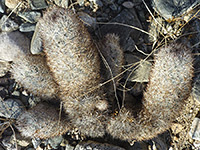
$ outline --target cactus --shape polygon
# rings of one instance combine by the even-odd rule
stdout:
[[[105,120],[106,113],[104,112],[108,107],[108,103],[104,95],[103,90],[98,88],[101,80],[100,75],[100,62],[98,53],[97,49],[93,43],[90,35],[82,23],[72,11],[59,8],[52,8],[45,13],[43,17],[39,22],[39,30],[44,47],[44,51],[46,55],[48,65],[58,86],[59,90],[58,96],[64,104],[64,110],[68,115],[71,120],[72,124],[78,128],[82,134],[88,135],[92,137],[103,136],[105,132]]]
[[[104,136],[106,132],[114,137],[123,140],[136,140],[140,141],[152,138],[168,129],[171,124],[180,113],[191,91],[191,83],[193,75],[193,59],[190,49],[181,44],[173,43],[159,49],[159,51],[155,56],[155,62],[150,75],[150,80],[145,92],[144,91],[143,105],[139,112],[135,113],[132,106],[125,105],[116,116],[110,115],[110,106],[112,97],[108,93],[109,101],[105,92],[106,87],[99,88],[102,80],[100,76],[103,70],[100,65],[100,60],[97,49],[93,43],[90,35],[82,23],[72,11],[59,8],[52,8],[47,11],[39,22],[39,30],[44,48],[46,59],[41,56],[23,55],[15,61],[12,70],[13,76],[20,83],[24,79],[32,84],[28,86],[34,85],[35,90],[31,90],[36,94],[38,92],[41,97],[50,96],[54,91],[64,105],[65,116],[68,120],[61,120],[60,124],[56,126],[58,119],[56,109],[48,104],[40,104],[21,116],[17,121],[17,128],[26,136],[33,136],[43,138],[47,138],[65,133],[69,128],[69,123],[80,130],[82,134],[92,137],[100,137]],[[123,54],[119,44],[119,40],[116,36],[111,34],[106,36],[104,40],[106,40],[100,50],[108,63],[114,76],[120,73],[123,60]],[[43,91],[49,91],[49,95],[46,93],[41,93],[35,89]],[[111,77],[107,71],[106,79]],[[20,74],[15,75],[14,75],[17,70]],[[40,86],[47,89],[42,90]],[[46,86],[53,85],[52,88]],[[19,75],[23,74],[21,79]],[[35,70],[40,70],[39,73]],[[55,80],[54,84],[51,83]],[[32,77],[34,80],[30,80]]]
[[[11,69],[12,77],[26,89],[33,94],[47,100],[55,98],[57,93],[56,84],[50,73],[48,66],[46,65],[44,56],[27,54],[21,53],[22,54],[17,55],[17,56],[13,61]]]
[[[20,116],[19,117],[16,122],[16,126],[17,128],[21,133],[24,136],[33,138],[33,137],[45,139],[47,138],[61,135],[65,133],[70,129],[69,122],[66,116],[63,119],[63,116],[59,117],[59,111],[55,109],[55,107],[47,103],[39,103],[39,104],[29,110],[25,112]]]
[[[123,140],[134,140],[138,141],[150,139],[156,136],[156,135],[165,131],[170,127],[172,122],[180,115],[184,104],[186,103],[191,91],[191,83],[193,75],[193,60],[191,50],[181,44],[174,43],[160,49],[158,53],[155,56],[155,60],[154,65],[150,74],[150,80],[144,93],[143,106],[135,118],[131,109],[122,108],[117,116],[112,117],[108,124],[107,129],[108,133],[114,137]]]
[[[104,76],[104,79],[107,80],[111,79],[112,77],[116,77],[118,75],[122,72],[122,66],[124,62],[123,50],[122,49],[119,44],[119,36],[118,36],[115,34],[108,34],[102,39],[99,44],[100,48],[100,51],[105,59],[104,66],[105,64],[106,69],[102,70],[102,76]],[[101,70],[103,68],[102,66]],[[110,68],[108,68],[109,66]],[[108,70],[110,69],[110,71]],[[111,74],[112,72],[112,76]]]
[[[10,71],[14,79],[19,83],[27,90],[31,93],[35,95],[37,95],[44,99],[50,99],[55,98],[56,94],[56,84],[54,81],[46,64],[44,56],[31,55],[29,51],[29,45],[30,43],[28,39],[24,35],[17,31],[13,32],[9,32],[9,33],[4,32],[0,34],[0,60],[8,61],[12,61],[11,67]]]

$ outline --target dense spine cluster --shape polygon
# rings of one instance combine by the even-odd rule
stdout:
[[[113,94],[108,94],[110,89],[113,93],[113,88],[109,85],[100,88],[101,81],[104,81],[116,76],[121,73],[123,61],[123,52],[119,45],[119,37],[113,34],[108,34],[103,40],[103,45],[99,47],[101,52],[111,71],[106,71],[105,80],[101,76],[106,69],[101,67],[98,51],[92,40],[90,35],[82,23],[72,11],[60,8],[50,8],[40,20],[38,25],[45,53],[45,57],[41,55],[37,56],[20,52],[13,62],[11,72],[16,81],[22,84],[28,91],[45,99],[55,98],[56,96],[61,100],[64,110],[59,117],[59,109],[52,105],[47,103],[41,103],[21,115],[17,120],[17,127],[24,136],[44,138],[49,138],[54,136],[63,134],[72,127],[78,128],[81,133],[87,136],[94,137],[100,137],[104,136],[106,132],[114,137],[123,140],[144,140],[152,138],[168,129],[173,121],[179,116],[191,90],[191,83],[193,75],[193,59],[190,49],[181,44],[173,43],[161,48],[155,56],[155,61],[150,76],[150,80],[144,94],[142,108],[138,113],[133,115],[133,107],[123,107],[117,115],[113,116],[110,107],[111,101]],[[115,78],[114,83],[115,81],[120,78]]]
[[[39,138],[44,139],[51,137],[58,136],[63,134],[67,132],[72,126],[69,125],[69,121],[67,117],[65,116],[59,116],[59,110],[57,109],[52,105],[45,103],[40,103],[31,109],[25,112],[20,116],[19,117],[16,122],[16,126],[23,136],[30,137],[35,137]]]
[[[125,140],[135,140],[139,141],[149,139],[155,137],[156,135],[165,131],[170,127],[173,121],[181,114],[183,106],[190,94],[191,90],[192,81],[193,73],[193,60],[191,50],[181,44],[175,44],[175,43],[168,46],[160,48],[158,53],[155,56],[155,60],[154,65],[150,74],[150,80],[144,93],[143,103],[143,107],[137,115],[137,117],[133,117],[132,110],[130,109],[122,108],[118,115],[118,116],[112,118],[108,126],[107,125],[107,130],[113,137]]]
[[[52,99],[56,97],[57,91],[57,86],[51,74],[47,65],[46,65],[44,56],[19,53],[15,59],[13,61],[12,67],[10,71],[11,71],[13,78],[19,83],[26,89],[33,94],[37,96],[39,96],[44,99]]]

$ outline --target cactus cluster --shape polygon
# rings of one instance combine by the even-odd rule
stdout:
[[[107,133],[122,140],[144,140],[152,138],[168,129],[171,124],[180,113],[190,94],[193,74],[193,59],[190,49],[181,44],[173,43],[160,48],[155,56],[155,61],[150,76],[150,80],[144,93],[144,96],[142,101],[143,105],[140,111],[135,115],[131,107],[122,107],[117,115],[113,115],[112,108],[112,94],[108,94],[112,89],[110,85],[100,86],[102,81],[120,73],[123,62],[123,52],[119,45],[119,37],[113,34],[108,35],[101,41],[100,51],[103,55],[113,74],[111,76],[108,71],[104,73],[106,69],[102,69],[101,60],[96,46],[84,25],[72,11],[61,8],[50,8],[39,21],[39,32],[40,32],[45,55],[36,56],[22,52],[13,60],[11,72],[14,79],[30,92],[45,99],[53,99],[62,102],[64,111],[59,117],[59,107],[57,108],[51,104],[42,102],[21,115],[16,122],[16,126],[21,133],[27,137],[49,138],[58,135],[62,135],[73,127],[77,127],[82,134],[92,137],[102,137]]]

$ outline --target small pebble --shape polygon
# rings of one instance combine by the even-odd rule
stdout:
[[[13,91],[12,94],[12,96],[16,97],[20,97],[20,92],[18,91]]]
[[[8,90],[4,87],[0,86],[0,98],[4,99],[8,93]]]
[[[1,86],[5,86],[9,84],[10,82],[9,78],[5,77],[1,78],[0,79],[0,84]]]
[[[195,141],[194,143],[193,141],[193,144],[196,149],[194,150],[199,150],[200,149],[200,145],[199,141]]]
[[[199,118],[195,118],[192,123],[191,128],[189,134],[190,135],[192,139],[200,141],[200,119]]]
[[[31,46],[30,50],[32,54],[38,54],[42,52],[43,50],[42,44],[42,40],[40,34],[38,30],[39,30],[38,25],[39,24],[36,24],[35,31],[32,38],[31,43],[31,44],[30,48]]]
[[[121,5],[124,1],[125,0],[118,0],[117,3]]]
[[[123,50],[129,52],[133,52],[135,49],[135,44],[134,40],[130,37],[127,39],[127,43],[125,44],[124,45]]]
[[[5,11],[5,0],[1,0],[0,3],[0,13],[4,13]]]
[[[197,7],[200,3],[200,1],[198,0],[175,0],[177,1],[169,0],[171,1],[167,0],[153,0],[152,3],[152,5],[155,11],[160,15],[166,19],[166,20],[175,18],[185,13],[188,9],[193,7],[194,8],[196,4]]]
[[[138,55],[137,57],[135,54],[131,53],[125,53],[124,57],[125,56],[126,65],[127,64],[131,64],[138,63],[140,60],[140,56]]]
[[[50,138],[48,141],[49,145],[54,149],[57,149],[62,141],[63,140],[63,136],[58,136],[56,137]]]
[[[80,6],[84,6],[84,0],[77,0],[77,2]]]
[[[41,13],[36,11],[28,11],[30,12],[26,12],[18,13],[19,16],[25,20],[30,23],[35,23],[40,19],[41,15]]]
[[[99,143],[92,141],[88,141],[86,142],[80,143],[77,145],[76,146],[74,150],[94,150],[92,149],[99,150],[125,150],[124,148],[109,144],[105,143]]]
[[[198,74],[196,78],[195,76],[193,88],[192,89],[192,93],[197,101],[200,103],[200,73],[199,76]]]
[[[32,138],[32,143],[35,149],[37,149],[40,145],[42,142],[38,137],[38,139],[36,138]]]
[[[106,12],[107,14],[110,12],[110,8],[106,8],[105,10],[105,14]]]
[[[74,150],[74,147],[68,144],[65,146],[65,150]]]
[[[35,30],[35,24],[27,23],[22,23],[19,28],[19,31],[24,32],[31,32]]]
[[[90,0],[88,1],[92,2],[99,7],[102,7],[103,5],[102,1],[100,0]]]
[[[16,99],[10,99],[4,100],[0,99],[0,116],[7,118],[10,118],[15,119],[25,110],[24,105],[21,103],[22,102]]]
[[[132,72],[134,73],[132,73],[130,78],[129,81],[136,82],[148,82],[149,80],[149,75],[151,70],[151,66],[152,66],[150,62],[146,61],[142,61],[144,62],[140,62],[139,66],[135,69],[136,70]]]
[[[17,7],[17,5],[22,1],[20,0],[5,0],[5,4],[8,8],[12,10],[13,9]]]
[[[96,18],[92,17],[86,13],[82,12],[79,12],[78,14],[80,18],[83,22],[85,24],[88,26],[95,28],[96,26]]]
[[[32,96],[33,97],[29,97],[27,102],[24,103],[28,103],[26,104],[31,107],[37,106],[35,105],[41,101],[42,100],[38,97]]]
[[[118,9],[118,5],[116,4],[112,4],[109,6],[112,11],[117,11]]]
[[[69,4],[69,0],[54,0],[54,1],[56,5],[64,8],[68,8]]]
[[[16,83],[14,82],[14,78],[13,80],[9,81],[9,84],[8,89],[9,93],[13,93],[15,91],[16,87]]]
[[[124,7],[129,9],[134,7],[134,5],[131,1],[127,1],[122,4]]]
[[[26,150],[36,150],[33,148],[29,148]]]
[[[103,0],[103,1],[106,5],[113,4],[114,4],[115,0]]]
[[[5,15],[4,14],[0,21],[0,27],[2,31],[9,32],[17,30],[19,28],[18,24],[13,21]]]
[[[4,147],[5,148],[7,149],[5,150],[17,150],[16,144],[15,140],[14,142],[11,137],[13,136],[6,136],[6,137],[2,139],[2,143]],[[20,148],[21,149],[19,146],[18,149]]]
[[[45,0],[28,0],[32,10],[40,10],[48,7],[48,6]]]

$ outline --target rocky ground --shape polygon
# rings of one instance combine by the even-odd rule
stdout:
[[[28,109],[38,103],[40,99],[27,92],[17,83],[13,80],[9,72],[10,63],[0,59],[0,149],[19,149],[30,150],[35,149],[39,150],[43,149],[80,150],[88,150],[92,149],[99,150],[109,149],[113,150],[117,149],[121,150],[125,149],[130,150],[159,150],[200,149],[200,120],[199,116],[200,92],[200,42],[200,24],[199,1],[190,1],[184,0],[185,3],[172,3],[170,0],[167,4],[164,0],[155,1],[145,0],[76,0],[77,1],[69,0],[0,0],[0,25],[1,32],[12,32],[17,30],[30,39],[30,52],[36,55],[42,51],[42,46],[39,35],[37,33],[37,28],[36,24],[38,20],[43,14],[48,7],[58,6],[74,10],[84,22],[94,39],[101,39],[106,33],[116,33],[120,38],[120,44],[124,51],[125,57],[125,62],[124,69],[129,68],[124,74],[117,92],[119,99],[123,99],[124,92],[126,99],[141,99],[143,91],[149,79],[149,73],[151,68],[153,57],[150,53],[165,42],[176,39],[189,44],[194,53],[195,74],[192,93],[189,99],[190,103],[185,108],[185,113],[180,116],[170,129],[157,137],[147,141],[131,143],[113,139],[109,136],[103,139],[92,139],[79,137],[78,132],[75,130],[62,136],[46,140],[36,139],[27,139],[21,136],[14,126],[15,119],[24,109]],[[15,43],[10,40],[9,45],[15,47]],[[138,67],[137,63],[142,61],[143,64]],[[19,38],[15,33],[12,38]],[[21,38],[21,43],[25,40]]]

